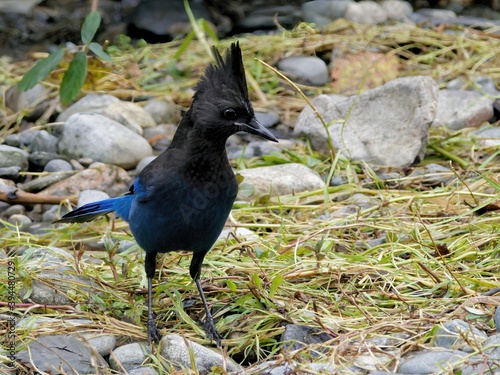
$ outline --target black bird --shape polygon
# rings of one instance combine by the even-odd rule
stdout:
[[[213,245],[221,232],[228,217],[237,193],[238,186],[226,153],[225,144],[229,136],[240,131],[254,134],[266,139],[277,142],[276,138],[256,120],[248,92],[239,42],[233,43],[223,59],[214,46],[213,53],[215,64],[209,66],[196,86],[192,104],[180,123],[169,148],[143,169],[126,195],[87,204],[67,214],[57,222],[85,222],[107,213],[115,211],[120,218],[129,222],[130,228],[137,242],[146,251],[145,270],[148,280],[148,340],[160,341],[161,336],[153,319],[152,302],[152,279],[155,273],[157,253],[185,250],[194,252],[190,267],[190,274],[196,284],[205,309],[206,317],[204,324],[209,339],[213,339],[221,346],[221,336],[217,331],[207,304],[200,281],[200,274],[204,257]]]

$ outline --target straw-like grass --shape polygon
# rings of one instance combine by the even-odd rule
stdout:
[[[317,361],[330,361],[346,369],[362,355],[381,354],[372,339],[393,338],[392,350],[384,368],[393,369],[403,353],[430,346],[433,331],[438,323],[457,318],[465,319],[489,333],[493,331],[492,314],[498,302],[499,266],[498,222],[495,207],[499,186],[498,151],[478,148],[466,129],[457,133],[433,128],[424,165],[434,161],[453,168],[448,186],[428,185],[429,175],[414,177],[399,170],[400,178],[381,181],[369,166],[338,158],[335,173],[349,181],[344,185],[290,196],[272,197],[253,203],[237,202],[232,213],[234,227],[253,230],[259,240],[233,239],[219,242],[207,256],[203,273],[204,287],[229,355],[247,365],[273,358],[281,362],[306,362],[313,351]],[[350,53],[374,48],[399,59],[399,76],[430,75],[441,85],[460,76],[487,75],[498,81],[500,40],[489,31],[424,29],[407,26],[359,26],[340,20],[321,32],[304,25],[283,34],[271,36],[247,36],[241,40],[247,68],[256,81],[251,85],[255,106],[275,109],[290,124],[306,103],[269,70],[254,60],[254,56],[270,63],[285,55],[324,53],[334,48]],[[75,327],[60,323],[62,318],[87,318],[96,322],[87,329],[116,335],[121,343],[145,339],[145,282],[142,253],[136,249],[117,255],[116,246],[120,239],[133,240],[124,222],[102,219],[93,223],[54,228],[45,235],[30,235],[9,226],[1,231],[4,249],[28,247],[23,256],[0,259],[0,269],[4,272],[8,260],[15,259],[19,285],[27,289],[42,271],[27,265],[38,247],[54,246],[69,249],[73,271],[94,281],[98,292],[89,292],[75,285],[67,295],[74,303],[67,307],[17,305],[17,315],[54,317],[58,319],[31,330],[18,330],[21,342],[33,335],[75,332]],[[189,103],[189,89],[210,60],[201,44],[193,41],[177,61],[173,60],[180,41],[132,50],[125,46],[114,51],[114,60],[121,68],[104,67],[87,91],[103,91],[129,100],[146,96],[169,96],[182,106]],[[202,306],[188,273],[190,254],[175,253],[163,256],[161,271],[155,279],[155,310],[163,332],[174,332],[201,343],[207,342],[196,320],[204,316]],[[286,322],[315,326],[333,335],[327,353],[315,345],[292,352],[282,352],[283,344],[278,341]],[[266,158],[240,161],[239,168],[293,161],[310,165],[326,178],[331,167],[329,158],[300,145],[293,149]],[[12,82],[26,67],[0,64],[1,73]],[[333,90],[303,87],[309,95]],[[99,250],[91,250],[90,243],[105,242]],[[366,201],[365,209],[356,202],[361,193]],[[7,114],[5,120],[19,118],[20,114]],[[174,79],[165,79],[167,71],[176,75]],[[8,306],[1,305],[0,313],[8,313]],[[1,296],[7,295],[4,285],[0,285]]]

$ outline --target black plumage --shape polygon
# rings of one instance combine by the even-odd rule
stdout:
[[[213,245],[221,232],[228,217],[237,193],[237,183],[226,153],[225,144],[229,136],[240,131],[251,133],[272,141],[277,141],[275,137],[257,121],[249,98],[239,43],[233,43],[224,58],[213,48],[215,64],[209,66],[197,85],[192,104],[180,123],[169,148],[144,168],[126,195],[85,205],[65,215],[59,222],[80,222],[89,221],[100,215],[114,211],[123,219],[129,222],[131,230],[137,242],[146,251],[145,266],[148,283],[148,339],[158,341],[161,336],[153,319],[152,304],[152,280],[155,271],[157,253],[185,250],[194,252],[190,267],[190,275],[195,281],[205,308],[206,316],[205,327],[209,338],[214,339],[219,346],[221,338],[216,329],[206,301],[199,278],[204,257]]]

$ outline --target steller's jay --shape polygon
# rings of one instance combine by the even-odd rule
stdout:
[[[225,144],[229,136],[240,131],[251,133],[272,141],[278,142],[276,138],[256,120],[248,92],[239,42],[233,43],[223,59],[214,46],[213,51],[215,64],[209,66],[196,86],[192,104],[180,123],[168,149],[143,169],[126,195],[87,204],[65,215],[57,223],[90,221],[99,216],[115,211],[118,216],[129,223],[131,231],[140,247],[145,250],[145,270],[148,281],[148,340],[158,341],[161,337],[153,318],[152,303],[152,279],[155,273],[157,253],[185,250],[194,252],[190,267],[190,274],[195,282],[205,309],[206,317],[204,324],[209,339],[213,339],[221,346],[221,337],[216,329],[204,295],[200,280],[201,267],[205,256],[217,239],[225,224],[237,194],[238,186],[226,153]]]

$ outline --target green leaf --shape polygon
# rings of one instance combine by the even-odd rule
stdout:
[[[110,56],[105,52],[104,51],[101,45],[95,42],[93,42],[89,44],[88,47],[92,52],[100,58],[111,62],[112,60]]]
[[[32,88],[37,84],[47,77],[57,66],[61,60],[64,55],[64,49],[59,49],[52,53],[45,59],[41,60],[34,65],[24,76],[18,83],[18,88],[22,91],[26,91]]]
[[[279,274],[272,280],[271,285],[271,287],[269,293],[269,297],[272,298],[273,298],[276,292],[281,284],[283,280],[283,277]]]
[[[84,44],[88,45],[92,40],[96,33],[101,21],[101,16],[99,12],[93,10],[86,18],[82,27],[81,32],[81,38]]]
[[[226,281],[225,279],[225,282],[227,286],[233,293],[237,292],[237,287],[235,283],[231,280],[227,279]]]
[[[73,60],[70,64],[62,80],[60,88],[60,97],[62,105],[67,105],[71,103],[76,97],[79,93],[85,81],[87,73],[87,55],[83,52],[78,52]]]

